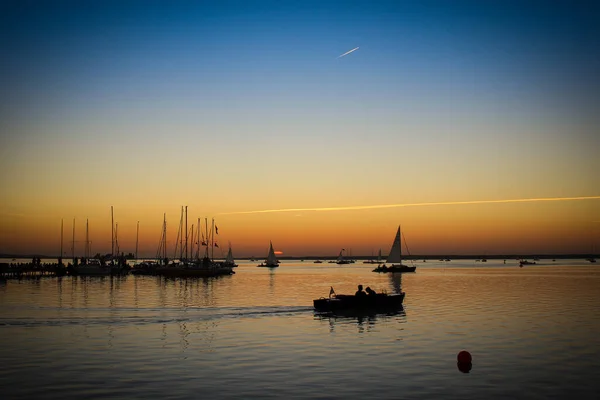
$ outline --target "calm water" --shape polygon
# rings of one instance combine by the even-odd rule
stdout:
[[[3,399],[31,398],[50,399],[114,398],[313,398],[317,399],[376,398],[594,398],[600,391],[600,267],[577,260],[550,262],[518,269],[514,262],[490,261],[486,264],[464,261],[418,263],[416,274],[394,275],[371,273],[372,264],[341,265],[306,262],[284,262],[276,271],[254,267],[255,263],[242,263],[233,276],[204,280],[166,280],[154,277],[90,278],[48,278],[0,283],[0,388]],[[330,285],[339,293],[353,293],[358,283],[391,293],[401,288],[406,294],[404,310],[396,315],[356,318],[331,318],[314,315],[312,299],[328,295]],[[464,348],[473,354],[473,368],[468,375],[457,371],[456,354]]]

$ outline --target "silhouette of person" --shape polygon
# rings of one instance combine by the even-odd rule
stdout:
[[[363,290],[363,286],[362,285],[358,285],[358,289],[355,294],[355,296],[359,297],[366,296],[366,294]]]
[[[368,286],[365,290],[367,294],[367,296],[372,297],[372,296],[376,296],[376,292],[369,287]]]

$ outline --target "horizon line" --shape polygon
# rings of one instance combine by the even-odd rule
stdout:
[[[477,200],[465,201],[443,202],[404,203],[396,204],[373,205],[359,206],[325,207],[305,208],[271,209],[266,210],[240,211],[216,214],[219,215],[253,214],[262,213],[297,212],[315,211],[313,212],[334,211],[365,210],[372,209],[392,208],[411,207],[425,206],[444,205],[457,205],[480,204],[507,203],[532,202],[568,201],[593,200],[599,200],[600,196],[582,196],[578,197],[543,198],[512,199],[496,200]]]

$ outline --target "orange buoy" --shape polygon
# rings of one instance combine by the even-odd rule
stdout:
[[[469,364],[472,362],[472,358],[471,354],[467,351],[463,350],[458,353],[457,358],[458,363],[463,364]]]

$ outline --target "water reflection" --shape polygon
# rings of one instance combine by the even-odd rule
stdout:
[[[402,291],[402,273],[388,273],[389,277],[391,285],[392,285],[393,291],[396,294],[400,294]]]
[[[273,295],[274,291],[275,277],[275,273],[274,269],[270,269],[269,274],[269,284],[270,294]]]
[[[63,293],[62,286],[63,281],[62,277],[58,277],[56,281],[57,293],[57,307],[60,309],[64,308],[63,307],[63,298],[62,291]]]
[[[330,333],[334,333],[336,325],[347,326],[347,325],[356,323],[359,333],[366,331],[368,331],[378,323],[381,322],[397,321],[401,323],[406,323],[406,313],[403,307],[398,308],[400,309],[383,313],[375,313],[362,310],[358,311],[351,311],[331,313],[324,313],[314,312],[314,319],[320,321],[328,321]]]

